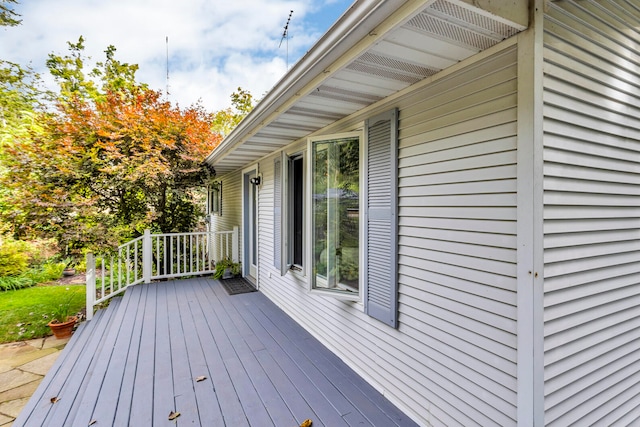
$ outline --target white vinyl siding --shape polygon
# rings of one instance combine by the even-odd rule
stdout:
[[[399,250],[400,320],[429,346],[423,350],[431,362],[422,375],[436,383],[430,387],[440,398],[430,402],[457,421],[443,419],[434,424],[451,425],[514,425],[516,410],[516,117],[517,110],[516,49],[512,48],[423,90],[415,96],[416,103],[400,110],[399,191]]]
[[[640,35],[640,10],[636,2],[618,1],[550,1],[544,25],[544,284],[544,370],[545,424],[550,426],[583,425],[634,425],[640,422],[640,408],[637,403],[640,390],[640,210]]]
[[[222,195],[221,199],[220,210],[216,215],[211,216],[212,222],[212,231],[231,231],[235,225],[239,227],[239,246],[240,254],[242,254],[242,200],[241,196],[242,192],[242,187],[241,174],[239,171],[226,174],[216,178],[221,184],[221,191]]]
[[[351,126],[395,106],[399,108],[400,149],[399,154],[399,314],[397,331],[366,315],[362,304],[316,296],[307,292],[307,278],[299,274],[280,275],[273,262],[273,215],[274,155],[261,160],[260,168],[265,180],[260,192],[260,290],[276,303],[401,408],[423,425],[447,426],[466,425],[514,425],[516,416],[516,181],[516,50],[513,45],[508,49],[427,85],[372,113],[357,116],[346,121]],[[331,131],[353,131],[353,127]]]

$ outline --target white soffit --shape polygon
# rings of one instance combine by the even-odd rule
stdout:
[[[473,55],[491,47],[523,30],[523,25],[510,22],[460,0],[437,0],[427,3],[421,11],[406,19],[341,68],[328,73],[324,69],[315,72],[314,78],[323,73],[327,75],[320,85],[310,88],[292,104],[289,99],[279,99],[280,105],[288,104],[287,108],[272,116],[269,123],[257,123],[252,126],[244,126],[240,132],[233,132],[207,159],[219,174],[237,169],[393,94]]]

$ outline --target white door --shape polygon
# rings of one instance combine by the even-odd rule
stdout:
[[[252,183],[251,180],[257,177],[256,170],[253,169],[243,174],[243,276],[255,279],[257,275],[257,245],[258,235],[257,231],[258,197],[258,186]]]

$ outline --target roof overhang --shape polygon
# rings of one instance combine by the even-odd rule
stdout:
[[[205,160],[220,174],[238,169],[414,84],[482,51],[491,47],[527,28],[529,15],[527,0],[357,0],[314,46],[274,87]]]

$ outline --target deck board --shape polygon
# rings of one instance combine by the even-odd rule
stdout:
[[[71,361],[77,359],[85,344],[88,339],[89,335],[86,330],[89,329],[86,323],[81,325],[75,333],[74,338],[65,347],[60,355],[27,404],[21,412],[21,416],[29,416],[35,425],[44,421],[53,407],[50,399],[58,395],[59,389],[63,386],[67,376],[70,372],[73,365]],[[99,327],[105,315],[103,311],[94,317],[96,323],[93,325]],[[119,299],[113,301],[117,306]]]
[[[70,415],[74,414],[78,406],[79,401],[85,390],[88,384],[85,380],[87,373],[96,361],[95,354],[108,334],[109,328],[95,328],[91,334],[86,334],[86,341],[82,348],[82,352],[75,361],[69,357],[67,363],[70,364],[68,373],[63,379],[64,383],[58,390],[50,389],[49,392],[51,396],[55,396],[59,399],[55,404],[51,405],[51,410],[46,419],[52,419],[51,425],[70,425]],[[105,314],[102,321],[103,325],[109,323],[121,301],[120,299],[115,305],[114,309]]]
[[[104,394],[99,397],[93,419],[101,419],[102,413],[107,417],[107,421],[113,418],[112,426],[121,426],[128,425],[129,421],[132,404],[132,391],[134,387],[139,360],[140,345],[142,337],[143,322],[145,317],[145,307],[147,303],[148,290],[152,287],[147,286],[129,289],[126,295],[130,298],[138,297],[139,304],[134,316],[127,317],[127,323],[131,325],[131,335],[121,337],[119,344],[120,351],[126,352],[126,363],[121,374],[115,370],[111,375],[122,376],[121,391],[115,398],[115,395]]]
[[[124,390],[128,389],[125,384],[126,378],[125,374],[127,365],[130,361],[129,356],[129,350],[136,351],[136,347],[132,347],[132,337],[139,336],[139,330],[136,329],[137,324],[134,317],[134,322],[120,320],[119,333],[113,347],[113,353],[103,380],[100,392],[95,398],[93,411],[89,414],[84,414],[77,424],[88,425],[91,420],[95,419],[99,419],[108,424],[115,425],[114,423],[120,390]],[[135,310],[140,304],[142,292],[131,293],[127,299],[127,304],[121,304],[120,310],[124,310],[123,315],[129,309]]]
[[[157,287],[155,319],[155,347],[149,346],[144,351],[151,351],[155,350],[155,357],[153,381],[153,419],[157,424],[157,420],[167,420],[168,415],[176,410],[174,394],[173,372],[175,368],[171,356],[171,342],[172,338],[169,333],[169,323],[168,318],[169,312],[175,310],[175,301],[171,300],[168,290],[173,283],[167,283],[162,286]]]
[[[134,374],[134,381],[132,389],[131,404],[130,413],[127,424],[132,425],[153,425],[154,378],[154,370],[156,362],[155,357],[155,329],[157,289],[162,286],[148,286],[144,308],[144,313],[138,353],[137,366]],[[129,390],[124,389],[120,393],[129,393]],[[129,291],[138,291],[136,287]],[[123,414],[126,420],[127,414]]]
[[[274,324],[287,339],[291,340],[302,353],[311,357],[313,363],[329,380],[333,384],[342,391],[348,393],[346,398],[365,415],[371,425],[385,427],[391,425],[401,425],[408,421],[407,416],[394,406],[390,408],[387,399],[370,385],[359,377],[333,353],[329,351],[318,341],[311,336],[307,331],[299,327],[283,312],[266,299],[256,299],[253,303],[263,311],[266,317],[273,320]],[[355,419],[351,411],[350,418]],[[289,348],[284,343],[282,348]],[[248,296],[249,301],[252,296]]]
[[[199,415],[198,406],[194,385],[195,381],[190,368],[189,357],[188,341],[193,339],[192,335],[188,335],[191,331],[185,330],[183,317],[189,317],[191,313],[183,312],[184,304],[176,293],[175,284],[171,283],[168,289],[169,301],[173,301],[175,307],[171,309],[171,302],[167,313],[171,348],[171,358],[173,362],[173,382],[175,394],[175,407],[180,409],[181,414],[185,414],[180,417],[180,423],[187,425],[197,425],[201,424]]]
[[[170,411],[182,413],[174,423],[179,426],[296,426],[309,417],[315,426],[415,426],[407,417],[259,292],[229,296],[217,281],[205,278],[197,278],[134,286],[79,330],[65,350],[70,360],[62,361],[54,366],[13,426],[65,425],[86,426],[94,419],[97,425],[167,425]],[[49,398],[58,395],[62,399],[51,405]],[[206,376],[204,381],[196,382],[198,376]]]

